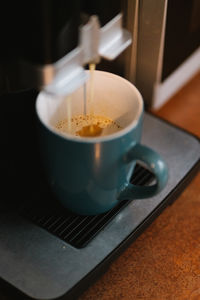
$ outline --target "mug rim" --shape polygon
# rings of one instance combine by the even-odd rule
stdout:
[[[50,96],[44,91],[41,91],[38,95],[36,99],[35,107],[37,116],[40,121],[43,125],[46,128],[54,134],[66,140],[83,143],[97,143],[109,141],[120,138],[124,136],[137,126],[138,123],[143,112],[144,106],[143,98],[141,94],[134,84],[122,77],[113,73],[99,70],[94,70],[95,74],[96,72],[101,73],[107,76],[115,77],[119,80],[124,81],[131,88],[132,88],[137,96],[137,100],[139,101],[139,111],[137,117],[127,126],[119,131],[118,132],[103,136],[95,137],[81,137],[58,131],[52,126],[45,123],[42,119],[39,112],[38,104],[42,96],[46,97]],[[86,72],[90,72],[87,69]]]

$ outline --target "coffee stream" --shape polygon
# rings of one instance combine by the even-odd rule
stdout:
[[[94,73],[96,66],[94,63],[90,63],[89,65],[90,75],[90,82],[89,93],[88,106],[90,110],[90,115],[93,116],[94,114],[93,110],[94,98]],[[77,130],[77,134],[84,137],[93,137],[101,135],[102,131],[102,128],[98,126],[100,125],[98,124],[93,124],[92,122],[92,124],[85,126],[80,130],[78,132]],[[86,97],[86,93],[84,93],[84,101],[85,105],[84,105],[86,113],[87,115],[87,104],[86,106],[87,101]]]
[[[96,66],[94,63],[92,63],[89,65],[90,75],[90,79],[89,94],[88,104],[90,111],[89,113],[92,115],[94,114],[93,108],[94,102],[94,73]]]
[[[106,135],[114,133],[120,130],[122,128],[116,123],[107,117],[94,115],[94,78],[95,64],[91,63],[89,66],[90,74],[89,94],[87,100],[86,91],[86,85],[84,85],[84,111],[82,115],[77,115],[72,117],[71,110],[71,98],[69,95],[67,98],[67,119],[61,121],[57,124],[56,128],[61,132],[70,134],[83,137],[96,137],[102,135]]]
[[[67,119],[70,120],[71,120],[71,98],[69,95],[67,98]],[[71,122],[67,122],[67,130],[70,134],[71,130]]]

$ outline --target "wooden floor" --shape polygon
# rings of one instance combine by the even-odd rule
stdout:
[[[192,182],[177,199],[174,204],[167,208],[139,238],[114,262],[106,273],[90,288],[80,298],[80,300],[167,300],[200,300],[200,174],[198,174]],[[154,111],[155,114],[188,131],[200,137],[200,72],[158,111]]]
[[[177,125],[200,137],[200,72],[192,80],[173,97],[159,110],[154,112],[155,114],[171,122],[172,123]]]

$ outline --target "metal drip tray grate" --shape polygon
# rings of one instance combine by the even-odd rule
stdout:
[[[113,218],[118,213],[130,202],[128,201],[123,201],[112,210],[104,214],[93,216],[81,216],[73,214],[67,211],[60,206],[55,200],[49,205],[49,199],[46,205],[48,208],[48,212],[45,207],[45,213],[41,207],[41,200],[38,204],[34,202],[34,204],[28,206],[22,209],[22,215],[30,220],[39,226],[68,243],[77,248],[82,248],[86,246],[96,235],[99,231],[103,229]],[[131,178],[131,183],[138,185],[147,185],[151,184],[154,179],[154,177],[152,173],[140,165],[138,163],[135,168],[134,172]]]

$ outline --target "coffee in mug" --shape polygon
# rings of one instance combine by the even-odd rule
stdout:
[[[118,123],[107,117],[96,115],[87,115],[79,114],[81,115],[76,115],[71,118],[71,120],[66,119],[62,120],[57,123],[56,128],[60,132],[74,135],[84,137],[90,137],[103,136],[115,133],[121,130],[122,128]],[[70,125],[68,124],[70,121]],[[69,128],[70,128],[70,132],[69,132]]]

